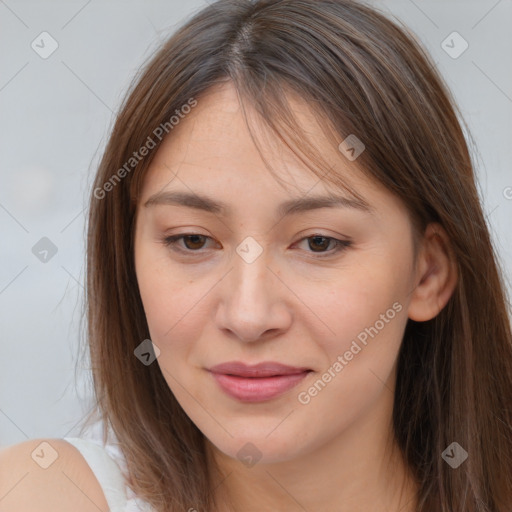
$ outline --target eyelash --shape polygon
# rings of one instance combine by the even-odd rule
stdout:
[[[342,240],[319,234],[315,234],[302,238],[298,242],[312,238],[322,238],[336,242],[336,248],[328,252],[320,253],[313,253],[315,258],[321,259],[330,257],[346,249],[352,245],[352,241]],[[211,237],[196,233],[184,233],[186,234],[174,235],[163,238],[162,242],[172,250],[176,251],[183,254],[198,253],[201,251],[199,250],[196,251],[177,247],[177,241],[186,237],[195,236],[203,237],[207,239],[211,239]]]

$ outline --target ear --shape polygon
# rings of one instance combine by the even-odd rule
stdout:
[[[444,307],[453,293],[457,280],[457,274],[455,260],[448,235],[439,223],[431,223],[426,228],[417,259],[415,282],[416,286],[412,292],[407,316],[414,321],[426,321],[435,317]]]

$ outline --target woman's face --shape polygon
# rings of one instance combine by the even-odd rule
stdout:
[[[303,103],[291,102],[319,151],[364,198],[369,208],[349,200],[308,210],[306,201],[286,214],[279,206],[290,201],[307,200],[328,194],[349,197],[324,180],[320,179],[287,150],[280,147],[260,125],[252,124],[257,135],[266,142],[265,155],[272,167],[290,186],[280,185],[264,165],[246,126],[235,90],[228,84],[201,98],[195,108],[177,124],[157,152],[145,178],[136,217],[135,248],[136,274],[152,341],[159,348],[158,364],[171,390],[187,414],[217,449],[233,458],[265,462],[285,461],[304,455],[341,440],[376,435],[388,428],[394,393],[395,364],[407,318],[408,303],[415,284],[411,223],[403,205],[384,189],[367,179],[345,155],[329,144]],[[228,376],[243,373],[234,368],[214,373],[211,368],[230,361],[253,365],[269,361],[292,367],[287,376],[281,368],[269,372],[275,376]],[[177,237],[172,245],[166,245],[165,238]]]

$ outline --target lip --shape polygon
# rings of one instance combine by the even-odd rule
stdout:
[[[312,369],[304,367],[294,367],[275,362],[264,362],[254,365],[248,365],[241,362],[235,361],[220,364],[208,369],[222,390],[230,396],[244,402],[259,402],[276,398],[296,385],[306,377]]]

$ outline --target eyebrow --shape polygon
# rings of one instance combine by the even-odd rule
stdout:
[[[364,200],[348,198],[343,196],[328,195],[326,196],[315,196],[303,197],[286,201],[280,204],[276,211],[277,215],[282,216],[291,215],[322,208],[354,208],[372,214],[374,213],[374,209]],[[144,207],[149,207],[159,205],[172,205],[183,206],[200,210],[219,215],[228,217],[232,215],[232,210],[226,203],[215,200],[207,196],[196,193],[183,192],[177,191],[163,191],[153,195],[144,203]]]

